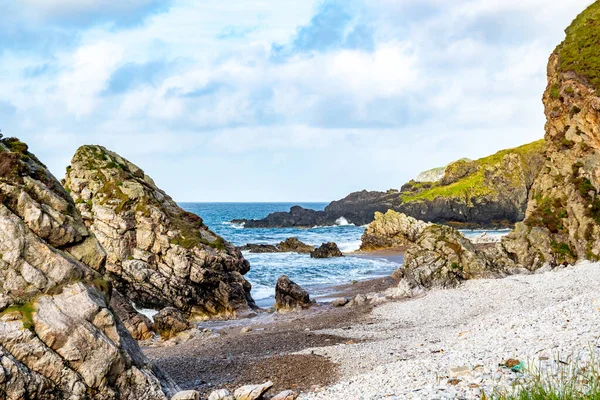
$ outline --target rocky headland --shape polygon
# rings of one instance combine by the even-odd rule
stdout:
[[[390,190],[386,192],[367,191],[355,192],[340,200],[331,202],[323,211],[317,211],[297,206],[292,207],[290,211],[273,213],[261,220],[236,220],[231,222],[243,223],[245,228],[269,228],[298,227],[307,228],[340,224],[341,221],[358,225],[366,225],[373,221],[376,212],[384,213],[390,209],[428,222],[432,222],[467,228],[486,227],[490,228],[511,227],[517,222],[522,221],[525,216],[529,191],[541,167],[544,156],[544,141],[542,140],[520,147],[501,151],[493,155],[474,161],[462,159],[436,171],[420,176],[439,180],[427,182],[413,180],[402,186],[401,190]]]
[[[75,154],[67,171],[65,186],[73,197],[87,227],[95,235],[107,254],[106,269],[116,289],[138,306],[160,310],[165,307],[174,307],[184,312],[192,319],[201,319],[219,317],[234,317],[249,310],[254,304],[250,294],[251,285],[243,277],[250,267],[239,250],[206,227],[201,218],[183,210],[138,167],[115,153],[100,146],[82,146]]]
[[[294,237],[290,237],[276,245],[262,244],[247,244],[238,248],[242,251],[248,251],[251,253],[284,253],[293,252],[297,253],[306,254],[310,253],[315,250],[315,247],[304,243]]]

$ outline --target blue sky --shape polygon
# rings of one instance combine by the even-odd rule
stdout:
[[[230,0],[218,2],[199,0],[52,0],[4,0],[0,14],[0,127],[5,135],[21,137],[60,179],[77,147],[84,144],[102,144],[138,164],[178,201],[331,201],[359,189],[385,190],[398,187],[421,171],[463,157],[475,158],[542,138],[545,119],[540,98],[546,84],[546,65],[549,54],[563,38],[565,26],[592,1],[549,2],[545,0]]]

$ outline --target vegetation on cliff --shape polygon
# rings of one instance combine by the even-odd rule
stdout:
[[[444,176],[439,182],[429,183],[411,183],[409,191],[401,191],[400,196],[405,203],[421,200],[433,200],[439,197],[470,199],[488,195],[494,195],[506,188],[497,186],[488,178],[490,169],[496,169],[502,166],[502,162],[507,155],[516,154],[523,166],[528,165],[533,157],[538,157],[542,154],[545,144],[544,139],[515,148],[500,151],[490,156],[473,161],[460,160],[447,166]],[[519,169],[510,171],[503,171],[510,179],[509,183],[519,186],[522,179]]]
[[[596,1],[591,5],[577,17],[566,30],[566,39],[556,48],[555,52],[559,57],[559,70],[564,73],[569,72],[574,72],[591,83],[596,91],[600,93],[600,46],[597,44],[600,43],[600,2]],[[555,94],[558,90],[558,85],[553,88]]]

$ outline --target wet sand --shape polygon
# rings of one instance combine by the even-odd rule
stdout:
[[[333,346],[339,344],[352,344],[356,342],[339,336],[313,333],[318,330],[333,329],[351,330],[354,326],[372,323],[369,316],[370,309],[369,305],[335,308],[330,303],[323,303],[324,298],[316,298],[319,302],[309,309],[280,315],[261,311],[256,317],[232,321],[216,321],[199,324],[193,338],[178,344],[169,342],[142,348],[145,354],[173,378],[181,388],[199,390],[205,399],[211,391],[222,388],[233,389],[246,384],[257,384],[269,380],[274,382],[273,394],[289,389],[299,392],[309,392],[335,383],[339,380],[338,366],[325,357],[313,354],[293,354],[308,348]],[[397,281],[390,276],[371,280],[336,286],[326,298],[346,297],[351,298],[359,294],[380,292],[397,285]],[[354,254],[352,256],[386,258],[398,263],[402,256],[396,252],[379,252],[375,254]],[[242,328],[251,328],[250,332],[242,333]]]

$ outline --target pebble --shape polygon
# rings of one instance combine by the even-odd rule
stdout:
[[[485,392],[488,398],[496,389],[510,389],[527,378],[526,371],[533,366],[547,372],[561,368],[570,368],[575,360],[585,362],[592,356],[591,351],[600,345],[597,334],[600,321],[600,263],[583,262],[574,267],[558,268],[538,274],[518,275],[496,280],[487,279],[467,281],[456,289],[435,289],[408,300],[377,305],[369,314],[366,323],[362,322],[352,325],[352,329],[323,329],[314,333],[335,335],[346,338],[345,344],[303,350],[302,353],[324,356],[339,365],[340,381],[315,393],[301,393],[298,400],[350,399],[354,400],[397,399],[480,399]],[[510,359],[526,367],[521,371],[514,371],[509,367],[503,367]],[[449,378],[461,381],[448,383]],[[452,368],[456,376],[449,376]]]
[[[246,334],[252,331],[252,328],[250,327],[243,327],[240,332],[243,334]]]

